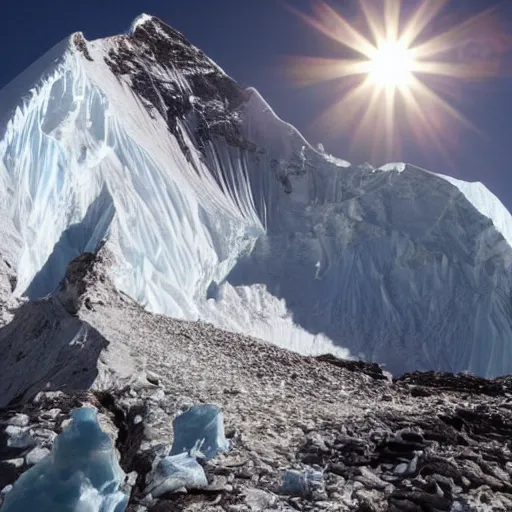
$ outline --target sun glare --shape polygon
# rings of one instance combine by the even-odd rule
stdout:
[[[398,41],[387,41],[380,44],[370,62],[370,74],[375,83],[378,85],[389,87],[402,87],[410,84],[414,67],[414,60],[412,52],[406,47]]]
[[[447,121],[451,119],[475,129],[447,100],[454,91],[454,85],[463,81],[475,81],[495,76],[499,71],[503,53],[511,51],[510,39],[505,33],[495,12],[490,9],[436,34],[434,22],[449,0],[407,1],[408,19],[404,19],[401,0],[360,0],[362,20],[347,21],[341,14],[323,1],[316,2],[314,15],[308,15],[289,7],[310,25],[359,57],[344,59],[308,57],[291,58],[291,70],[298,84],[308,86],[338,80],[342,88],[340,99],[325,112],[318,121],[332,133],[342,131],[350,133],[353,146],[363,146],[373,160],[401,157],[400,134],[406,133],[415,137],[424,148],[441,150],[448,156],[446,142],[453,130],[447,130]],[[353,76],[357,83],[347,90],[347,82],[341,80]],[[423,34],[428,26],[430,34],[428,38]],[[411,12],[411,5],[418,7]]]

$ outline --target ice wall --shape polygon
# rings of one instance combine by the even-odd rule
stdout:
[[[105,238],[117,261],[112,273],[118,287],[150,310],[180,318],[209,320],[217,325],[261,337],[303,353],[331,352],[379,361],[395,372],[414,369],[468,370],[490,376],[512,371],[511,217],[485,188],[447,180],[410,166],[392,165],[380,170],[350,164],[312,148],[296,129],[279,119],[258,93],[249,89],[245,102],[233,111],[224,110],[231,100],[213,87],[222,81],[222,70],[207,60],[202,71],[189,62],[199,53],[181,40],[174,49],[189,68],[181,72],[178,62],[167,67],[135,51],[129,39],[122,39],[125,75],[117,75],[107,63],[121,46],[119,37],[81,43],[80,51],[68,43],[59,59],[45,59],[46,70],[10,117],[0,146],[0,205],[12,221],[7,249],[19,275],[15,293],[38,297],[52,291],[62,276],[66,263],[83,251],[91,251]],[[151,18],[142,18],[133,29],[155,22],[151,37],[178,38]],[[164,97],[180,106],[173,126],[163,114]],[[160,108],[148,104],[148,96]]]

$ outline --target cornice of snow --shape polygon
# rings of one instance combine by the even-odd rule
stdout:
[[[58,43],[44,54],[24,71],[8,83],[5,87],[0,90],[0,143],[5,133],[6,126],[15,110],[28,102],[33,96],[38,86],[46,80],[66,58],[74,52],[74,48],[73,40],[76,33],[67,37]]]
[[[504,237],[508,243],[512,248],[512,215],[503,204],[485,185],[480,182],[468,182],[446,175],[433,172],[414,165],[402,162],[392,162],[379,167],[375,170],[388,172],[392,171],[401,173],[407,168],[413,168],[426,173],[442,178],[457,188],[476,209],[491,220],[496,228]]]
[[[145,13],[143,13],[138,16],[132,21],[131,26],[130,32],[133,34],[139,26],[144,24],[153,20],[153,16],[149,15]]]
[[[485,185],[480,182],[468,182],[446,175],[436,174],[457,187],[474,206],[481,213],[492,220],[495,227],[504,237],[512,248],[512,215],[503,204]]]
[[[388,163],[382,166],[375,170],[382,171],[389,171],[402,172],[406,169],[406,164],[402,162],[391,162],[393,163]]]

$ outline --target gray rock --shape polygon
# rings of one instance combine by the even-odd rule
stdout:
[[[165,400],[165,393],[163,389],[159,389],[153,393],[149,398],[150,401],[155,403],[159,403]]]
[[[325,493],[325,485],[324,476],[322,472],[314,470],[310,468],[306,468],[302,471],[292,470],[287,470],[284,475],[283,482],[280,491],[281,494],[293,496],[302,496],[306,497],[310,496],[314,493]]]
[[[25,427],[29,425],[30,420],[28,415],[19,413],[18,413],[9,419],[9,424],[15,426],[21,427]]]
[[[62,411],[60,410],[62,409],[54,408],[47,411],[45,411],[41,414],[41,418],[55,420]]]
[[[32,399],[33,403],[38,404],[44,401],[56,401],[64,396],[64,393],[61,391],[54,391],[50,392],[41,392],[37,393],[35,397]]]
[[[381,490],[385,488],[388,484],[388,483],[384,481],[376,475],[370,470],[364,467],[360,468],[361,475],[355,477],[355,480],[360,482],[364,484],[366,488],[371,489],[377,489]]]
[[[155,373],[150,371],[146,371],[146,378],[148,382],[152,384],[157,386],[159,385],[161,381],[161,377]]]
[[[6,486],[0,491],[0,507],[2,506],[5,496],[8,492],[10,492],[14,485],[10,484]]]
[[[31,466],[36,464],[46,457],[51,453],[49,449],[36,446],[36,447],[31,450],[25,457],[25,461],[28,466]]]
[[[32,428],[32,434],[35,439],[37,439],[37,442],[43,444],[47,446],[51,446],[55,440],[57,436],[56,432],[47,428]],[[63,428],[64,422],[61,427]]]
[[[402,475],[407,473],[409,465],[406,463],[400,463],[399,466],[398,464],[394,470],[394,473],[398,475]]]
[[[18,469],[23,467],[25,463],[24,459],[22,458],[15,458],[17,459],[13,459],[5,460],[4,462]]]
[[[274,507],[277,502],[277,496],[269,492],[260,489],[256,489],[250,488],[251,489],[246,489],[243,493],[245,503],[249,508],[253,512],[261,512]]]
[[[14,448],[21,448],[19,449],[27,448],[35,446],[37,442],[27,429],[23,427],[9,425],[5,430],[8,437],[7,446]]]

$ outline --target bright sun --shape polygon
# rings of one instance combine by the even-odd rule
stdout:
[[[371,65],[370,75],[374,82],[378,85],[389,87],[403,87],[409,85],[412,79],[412,73],[415,65],[413,54],[406,46],[398,41],[387,41],[380,44],[371,60]]]
[[[407,21],[401,15],[401,0],[360,0],[368,35],[358,30],[325,2],[319,1],[315,6],[315,16],[307,15],[289,7],[311,26],[359,56],[351,59],[300,57],[291,59],[291,70],[299,85],[307,86],[352,77],[360,77],[359,81],[353,79],[351,88],[347,90],[348,82],[344,82],[339,101],[327,109],[318,121],[334,134],[333,127],[349,132],[354,145],[362,145],[374,159],[391,158],[400,153],[399,134],[408,132],[430,151],[433,145],[448,156],[445,146],[447,135],[441,131],[447,117],[474,128],[446,99],[446,91],[453,91],[454,79],[478,80],[495,75],[499,69],[501,56],[498,52],[489,54],[489,48],[480,56],[465,50],[467,45],[479,41],[487,42],[507,38],[492,10],[486,11],[426,40],[422,35],[449,0],[419,0]],[[439,87],[444,96],[434,91],[433,84]]]

